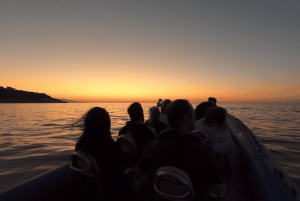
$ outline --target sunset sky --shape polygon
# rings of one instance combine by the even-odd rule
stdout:
[[[216,97],[218,101],[247,100],[300,99],[300,0],[224,0],[220,1],[206,0],[159,0],[143,1],[121,0],[93,1],[80,0],[39,0],[33,1],[1,0],[0,5],[0,86],[9,86],[21,90],[45,93],[55,98],[96,102],[112,102],[135,101],[148,102],[155,101],[159,98],[185,98],[191,101],[204,101],[210,96]]]

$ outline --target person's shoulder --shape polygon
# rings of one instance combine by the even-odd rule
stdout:
[[[214,153],[212,147],[209,145],[200,141],[201,142],[196,141],[198,142],[190,142],[187,146],[187,148],[191,150],[191,152],[196,153],[194,154],[198,155],[200,154],[202,156],[209,157],[213,157]]]
[[[195,123],[195,125],[203,125],[204,124],[204,120],[206,119],[202,118],[200,119],[198,119]]]
[[[149,127],[152,125],[148,125],[145,123],[141,123],[136,126],[140,129],[142,129],[149,132],[153,132],[153,130]]]
[[[121,135],[127,133],[128,129],[128,127],[127,126],[123,126],[119,131],[118,135],[120,136]]]
[[[141,133],[145,135],[149,135],[153,136],[152,135],[156,136],[155,132],[147,125],[144,123],[134,123],[136,124],[132,124],[132,132],[133,134],[137,133]]]
[[[208,127],[204,122],[204,118],[203,118],[201,119],[200,119],[195,122],[195,127],[194,125],[195,130],[200,130],[200,131],[204,129],[207,129]]]
[[[151,131],[151,135],[155,135],[156,136],[157,135],[156,128],[155,130],[154,126],[147,126],[150,130]],[[148,129],[149,135],[150,133]]]
[[[168,115],[164,114],[161,113],[159,120],[162,121],[163,121],[167,120],[167,116]]]
[[[184,132],[178,131],[177,129],[169,128],[171,129],[166,129],[159,133],[158,139],[165,140],[174,140],[187,143],[196,143],[201,142],[201,138],[191,132]]]
[[[145,123],[136,123],[133,127],[133,128],[138,129],[147,130],[151,130],[147,124]]]
[[[164,122],[160,120],[156,123],[163,127],[169,128],[168,124],[167,124]]]

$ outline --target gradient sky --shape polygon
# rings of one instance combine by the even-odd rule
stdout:
[[[212,1],[180,0],[134,1],[128,0],[86,1],[71,0],[31,1],[1,0],[0,5],[0,86],[9,86],[22,90],[47,93],[50,97],[98,102],[121,101],[155,101],[159,98],[185,98],[191,101],[204,101],[210,96],[216,97],[219,101],[236,100],[279,99],[300,99],[300,0],[256,0],[246,1],[234,0]]]

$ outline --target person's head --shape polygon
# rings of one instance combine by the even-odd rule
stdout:
[[[92,130],[107,131],[105,132],[110,131],[110,129],[111,123],[109,114],[104,108],[98,107],[93,107],[93,108],[89,110],[86,114],[84,122],[84,129],[87,130]]]
[[[221,107],[212,107],[207,110],[207,114],[205,118],[205,123],[209,126],[216,126],[220,127],[221,126],[225,123],[226,119],[227,112],[226,109],[225,109]]]
[[[200,119],[201,119],[205,117],[206,115],[207,110],[212,107],[216,107],[217,106],[213,103],[209,101],[207,102],[203,102],[197,105],[195,109],[195,112],[199,120]]]
[[[162,114],[166,114],[166,111],[168,106],[171,102],[171,100],[167,99],[165,99],[162,104],[161,108],[161,112]]]
[[[101,138],[106,139],[110,139],[111,137],[110,129],[111,125],[110,117],[108,113],[104,108],[98,107],[93,107],[85,114],[73,124],[71,124],[71,127],[80,127],[83,131],[81,138],[87,138],[94,139]]]
[[[160,115],[160,113],[159,108],[154,106],[155,107],[151,107],[149,110],[149,118],[151,122],[155,122],[159,121]]]
[[[127,111],[132,122],[144,122],[144,116],[143,109],[140,103],[136,102],[132,103],[128,108]]]
[[[171,128],[174,128],[183,131],[192,131],[194,128],[195,122],[194,115],[194,111],[192,106],[189,102],[188,100],[178,99],[168,105],[167,112],[167,116],[168,122]]]
[[[208,102],[212,102],[212,103],[216,104],[217,102],[216,98],[212,97],[209,97],[208,100]]]

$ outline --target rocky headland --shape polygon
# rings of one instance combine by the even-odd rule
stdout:
[[[14,88],[10,87],[3,88],[5,87],[0,86],[0,103],[66,103],[68,102],[57,99],[53,98],[50,96],[44,93],[30,92],[28,91],[18,90]]]

